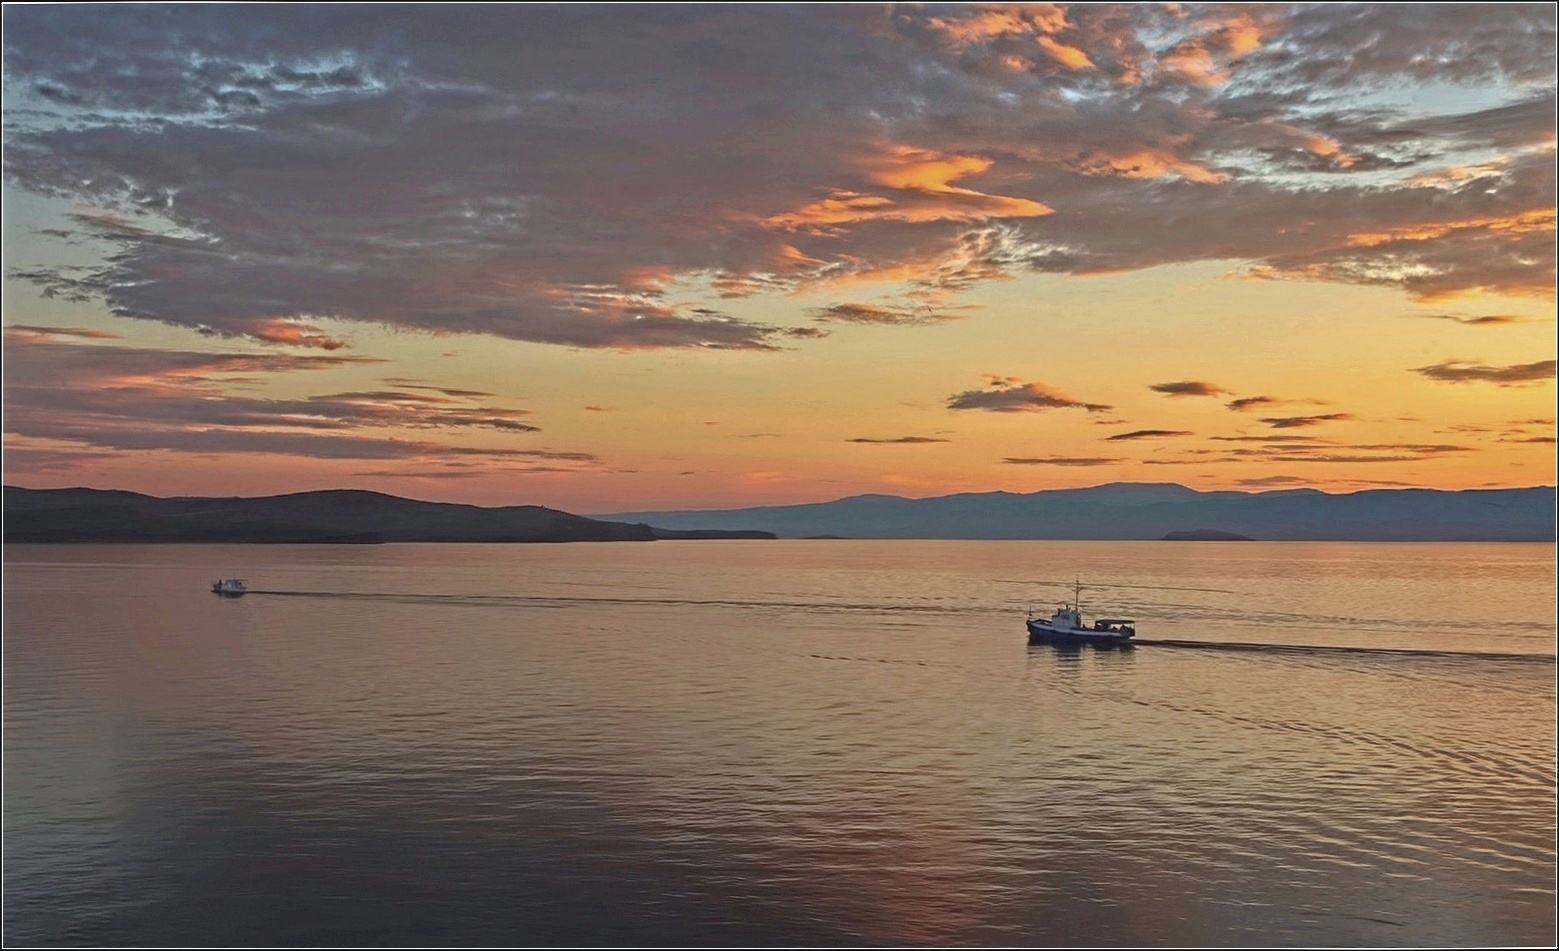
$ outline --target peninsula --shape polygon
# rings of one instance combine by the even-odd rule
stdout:
[[[312,543],[653,541],[659,539],[774,538],[768,532],[689,527],[661,530],[646,524],[598,520],[535,505],[490,507],[420,501],[368,491],[329,490],[256,498],[161,498],[124,491],[77,488],[47,490],[5,486],[3,490],[3,534],[5,542],[107,542]]]

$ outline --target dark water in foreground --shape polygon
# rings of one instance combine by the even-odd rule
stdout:
[[[6,944],[1222,945],[1552,945],[1555,940],[1555,549],[1550,545],[791,541],[517,546],[7,546],[4,614],[4,936]],[[1137,617],[1142,638],[1248,645],[1236,650],[1145,644],[1130,652],[1027,648],[1021,622],[1029,601],[1045,607],[1076,574],[1093,583],[1084,611]],[[257,593],[229,601],[204,591],[217,574],[245,576]]]

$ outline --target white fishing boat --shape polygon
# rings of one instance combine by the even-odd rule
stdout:
[[[1107,618],[1095,620],[1091,626],[1085,623],[1082,616],[1080,595],[1083,587],[1079,580],[1074,587],[1074,600],[1060,604],[1049,619],[1034,618],[1031,610],[1026,622],[1030,644],[1091,644],[1101,646],[1129,646],[1136,632],[1133,619]]]
[[[214,581],[211,588],[213,593],[228,596],[239,596],[244,594],[248,591],[244,579],[228,578]]]

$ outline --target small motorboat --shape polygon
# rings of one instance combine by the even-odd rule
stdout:
[[[213,593],[226,596],[241,596],[248,591],[244,579],[231,578],[214,581],[211,588]]]
[[[1131,640],[1136,634],[1133,620],[1116,618],[1098,619],[1090,626],[1084,623],[1080,609],[1081,584],[1077,581],[1074,592],[1074,600],[1060,604],[1049,619],[1034,618],[1031,611],[1026,623],[1030,644],[1061,644],[1070,645],[1091,644],[1101,646],[1131,646]]]

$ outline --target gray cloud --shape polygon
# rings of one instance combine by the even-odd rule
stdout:
[[[1352,420],[1356,418],[1352,413],[1334,413],[1321,415],[1284,417],[1264,417],[1260,421],[1274,428],[1280,429],[1309,427],[1333,421],[1343,421]]]
[[[1177,381],[1150,385],[1148,389],[1173,397],[1200,396],[1215,396],[1229,394],[1228,390],[1215,384],[1204,381]]]
[[[1542,5],[1455,7],[1081,5],[1074,8],[498,5],[448,9],[416,5],[181,6],[176,17],[156,5],[10,6],[4,11],[8,93],[7,175],[17,186],[115,213],[78,213],[72,239],[99,242],[103,263],[87,268],[18,261],[12,274],[66,299],[102,298],[116,314],[324,350],[346,342],[319,329],[325,318],[578,347],[771,350],[825,331],[763,324],[698,307],[682,289],[705,284],[713,297],[783,292],[884,276],[944,294],[1025,272],[1094,273],[1195,261],[1253,261],[1251,276],[1381,284],[1427,299],[1468,290],[1550,295],[1554,281],[1552,194],[1552,14]],[[1429,79],[1475,86],[1516,83],[1513,101],[1460,113],[1406,115],[1356,99]],[[1474,152],[1502,156],[1470,177],[1435,176]],[[829,320],[867,319],[858,311],[830,311]]]
[[[70,327],[56,327],[17,324],[6,327],[7,332],[18,332],[46,336],[67,336],[88,339],[106,340],[121,339],[121,335],[98,329]]]
[[[1180,457],[1178,458],[1150,458],[1141,460],[1142,464],[1151,465],[1200,465],[1239,461],[1231,457]]]
[[[18,461],[59,468],[100,450],[166,450],[189,453],[267,453],[325,459],[414,459],[432,456],[473,455],[490,459],[538,459],[590,463],[598,461],[589,454],[503,447],[472,447],[370,434],[377,430],[488,431],[516,435],[536,433],[540,428],[526,420],[529,410],[478,403],[490,393],[414,384],[415,390],[344,391],[290,399],[258,398],[243,393],[262,377],[383,362],[361,357],[173,351],[65,341],[15,328],[8,330],[5,350],[6,432],[27,439],[73,444],[74,448],[30,443],[33,452]]]
[[[1091,412],[1103,412],[1114,408],[1107,405],[1090,403],[1076,400],[1041,382],[1025,382],[1015,378],[993,377],[988,380],[988,389],[963,391],[948,398],[947,408],[957,410],[982,410],[994,412],[1033,412],[1056,408],[1079,408]]]
[[[1496,16],[1482,16],[1477,5],[1454,5],[1430,17],[1417,16],[1420,11],[1398,5],[1356,5],[1343,12],[1323,7],[1286,8],[1285,47],[1265,48],[1252,54],[1254,61],[1284,85],[1344,88],[1355,83],[1369,88],[1402,79],[1468,82],[1498,78],[1519,82],[1537,82],[1551,75],[1551,64],[1555,19],[1553,9],[1537,4],[1500,4]]]
[[[814,308],[810,311],[814,319],[821,322],[842,322],[887,325],[919,325],[957,319],[955,315],[935,313],[928,305],[897,306],[860,303],[841,303],[824,307]]]
[[[1195,435],[1187,431],[1177,431],[1154,429],[1143,429],[1117,434],[1107,437],[1105,441],[1125,441],[1152,438],[1174,437]]]
[[[1007,457],[1001,461],[1006,464],[1023,465],[1042,465],[1072,467],[1089,467],[1115,464],[1125,461],[1120,458],[1088,457]]]
[[[1344,463],[1389,463],[1418,461],[1428,457],[1416,454],[1376,455],[1321,454],[1286,454],[1281,457],[1284,462]]]
[[[411,471],[379,470],[356,471],[351,474],[356,477],[370,478],[391,478],[436,479],[440,480],[473,478],[492,474],[491,470],[471,469],[428,469],[420,467]],[[530,471],[522,468],[518,471]],[[515,470],[506,468],[506,472]]]
[[[1400,450],[1426,454],[1439,454],[1472,451],[1471,447],[1452,444],[1428,444],[1403,443],[1399,444],[1361,444],[1350,446],[1349,448],[1368,450]]]
[[[1473,145],[1489,143],[1504,149],[1515,149],[1544,143],[1541,130],[1543,121],[1552,122],[1556,105],[1554,90],[1548,89],[1517,102],[1466,113],[1414,118],[1385,131],[1385,135],[1402,135],[1420,138],[1450,139]],[[1554,39],[1550,28],[1549,41]]]
[[[1549,360],[1517,365],[1492,366],[1465,360],[1449,360],[1441,363],[1423,367],[1412,368],[1413,371],[1435,381],[1456,383],[1477,382],[1487,382],[1502,386],[1509,386],[1535,383],[1554,378],[1556,374],[1556,360]]]
[[[89,450],[77,448],[44,448],[8,441],[5,451],[7,470],[12,473],[28,473],[89,472],[102,463],[116,459],[119,454],[106,450]]]
[[[1257,396],[1237,399],[1225,404],[1228,409],[1237,412],[1244,412],[1268,406],[1289,405],[1327,405],[1325,401],[1311,398],[1286,399],[1267,396]]]
[[[452,464],[446,464],[442,467],[436,468],[426,462],[420,462],[414,470],[377,470],[352,472],[352,476],[361,477],[449,480],[490,476],[495,473],[510,474],[566,474],[581,472],[580,468],[546,465],[490,464],[465,468],[449,468]]]
[[[895,438],[869,438],[859,437],[845,440],[852,443],[877,444],[920,444],[943,443],[949,442],[949,439],[919,436],[904,436]]]
[[[1319,437],[1295,435],[1262,435],[1260,436],[1214,436],[1209,438],[1216,441],[1275,443],[1304,443],[1329,442]]]
[[[131,380],[146,388],[155,388],[160,381],[171,380],[179,386],[193,386],[220,375],[231,378],[243,374],[270,374],[333,369],[352,365],[384,363],[381,359],[353,356],[297,355],[269,353],[218,353],[166,350],[54,341],[51,337],[8,327],[5,336],[5,381],[8,386],[43,386],[61,389],[90,388],[106,380]]]
[[[440,393],[450,397],[491,397],[496,394],[486,391],[444,387],[433,385],[429,385],[417,379],[398,377],[391,377],[382,379],[384,383],[404,389],[426,390]]]
[[[1265,444],[1257,448],[1237,448],[1229,450],[1232,456],[1245,460],[1272,460],[1284,462],[1357,463],[1424,461],[1474,451],[1471,447],[1452,444],[1429,444],[1407,443],[1342,445],[1289,442],[1280,444]]]
[[[1528,322],[1525,318],[1515,315],[1504,314],[1492,315],[1470,316],[1451,314],[1429,314],[1425,315],[1413,315],[1428,319],[1435,319],[1446,320],[1472,326],[1490,326]]]

